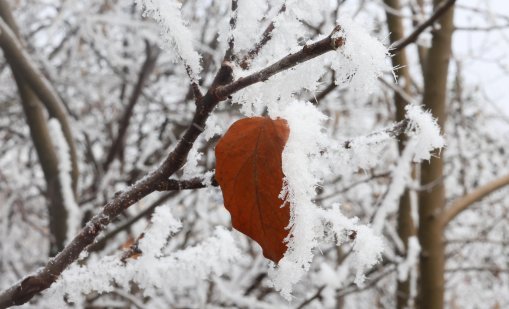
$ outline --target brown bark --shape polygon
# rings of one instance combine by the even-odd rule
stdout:
[[[46,115],[44,112],[43,106],[26,81],[23,74],[19,71],[12,58],[17,56],[12,51],[4,49],[4,44],[7,44],[9,39],[5,37],[8,33],[0,33],[0,44],[4,50],[4,54],[12,70],[19,92],[24,113],[30,130],[31,136],[46,182],[46,194],[49,222],[49,229],[51,237],[49,254],[52,256],[56,255],[64,247],[67,234],[67,210],[65,206],[60,183],[58,167],[59,162],[48,129]],[[18,32],[16,25],[7,5],[5,1],[0,1],[0,22],[5,21],[4,25],[8,24],[9,28],[14,29],[10,32]]]
[[[415,30],[406,38],[402,38],[396,42],[393,46],[393,51],[398,51],[404,48],[408,45],[416,41],[421,33],[431,26],[444,14],[455,4],[456,0],[445,0],[439,3],[439,5],[435,5],[435,9],[433,13],[427,20],[420,24],[416,26]]]
[[[506,175],[499,178],[493,180],[481,186],[477,187],[473,190],[467,194],[461,197],[456,200],[445,210],[441,216],[441,220],[445,229],[449,222],[466,209],[471,205],[481,200],[495,191],[499,189],[509,185],[509,175]]]
[[[415,229],[411,214],[411,206],[410,191],[406,189],[399,202],[397,228],[398,234],[404,245],[405,252],[407,252],[408,246],[408,239],[415,234]],[[408,67],[408,62],[403,44],[398,52],[392,57],[393,67],[399,68],[396,72],[399,78],[399,82],[401,89],[405,94],[410,95],[411,90],[410,85],[410,75]],[[405,36],[403,22],[401,17],[391,14],[387,12],[386,15],[391,44],[402,41]],[[408,308],[410,293],[410,279],[403,281],[397,281],[396,300],[397,308]],[[401,121],[405,119],[405,107],[407,103],[404,97],[399,92],[394,92],[394,101],[396,109],[396,120]],[[385,4],[398,11],[401,9],[400,0],[384,0]],[[402,134],[399,139],[398,146],[400,154],[405,147],[405,140]]]
[[[445,189],[444,184],[441,180],[443,176],[443,157],[433,157],[430,161],[421,165],[421,185],[436,183],[433,187],[421,193],[419,197],[419,230],[418,235],[422,249],[420,259],[420,308],[444,308],[444,250],[443,231],[439,216],[444,207],[445,199]],[[439,126],[443,129],[446,119],[446,103],[447,83],[449,60],[451,56],[451,46],[453,27],[454,6],[443,14],[439,20],[439,30],[433,32],[432,45],[428,52],[424,77],[424,85],[423,104],[425,108],[430,110],[433,116],[437,119]],[[441,0],[434,0],[435,8],[441,5]]]
[[[15,78],[20,96],[23,109],[35,148],[46,182],[46,194],[49,223],[49,229],[51,237],[50,242],[50,250],[49,255],[54,256],[64,247],[67,234],[67,220],[68,214],[65,206],[60,183],[58,165],[59,163],[57,155],[54,149],[47,125],[46,118],[42,105],[32,91],[28,88],[19,74],[15,74]]]

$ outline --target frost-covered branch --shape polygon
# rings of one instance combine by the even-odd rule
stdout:
[[[275,21],[273,20],[267,27],[264,31],[260,40],[255,45],[252,49],[250,49],[240,62],[240,66],[245,69],[249,67],[251,62],[259,53],[262,48],[270,41],[272,37],[272,33],[275,28]],[[283,4],[280,9],[278,13],[279,14],[283,13],[286,9],[286,4]]]
[[[408,128],[410,123],[409,119],[405,119],[401,121],[394,124],[393,125],[379,131],[375,132],[372,133],[364,137],[363,136],[363,141],[374,139],[381,135],[386,135],[386,136],[395,138],[404,133]],[[343,148],[348,149],[352,148],[352,144],[358,141],[356,140],[358,139],[350,139],[352,140],[348,140],[343,143]]]
[[[213,176],[207,179],[205,178],[195,178],[187,180],[183,180],[169,179],[163,181],[158,184],[157,189],[159,191],[178,191],[185,190],[198,189],[205,188],[211,186],[219,186],[216,180]]]
[[[101,212],[93,217],[70,243],[56,256],[37,272],[27,276],[6,290],[0,293],[0,308],[5,308],[9,306],[22,304],[28,301],[35,295],[51,286],[62,272],[79,257],[80,253],[86,249],[105,228],[115,218],[126,209],[146,196],[157,190],[160,183],[164,182],[184,165],[188,155],[197,138],[204,130],[205,124],[211,113],[218,103],[237,91],[255,83],[261,82],[276,74],[342,46],[345,38],[333,36],[340,27],[336,27],[335,31],[324,39],[312,44],[304,46],[300,51],[289,55],[270,66],[249,77],[243,78],[225,85],[232,80],[232,69],[231,64],[224,62],[218,71],[214,80],[208,91],[199,102],[192,121],[175,147],[157,169],[147,175],[125,190],[120,192],[102,208]]]
[[[269,66],[259,71],[247,76],[239,78],[239,79],[227,85],[221,86],[214,90],[215,95],[219,98],[225,98],[233,93],[256,83],[265,81],[276,74],[289,69],[303,62],[310,60],[330,51],[335,50],[344,45],[345,38],[341,36],[335,36],[341,28],[338,25],[331,34],[325,38],[317,42],[306,45],[299,51],[288,55]]]
[[[50,130],[44,105],[31,86],[24,71],[16,66],[16,62],[11,60],[21,58],[30,67],[35,69],[35,65],[32,64],[17,40],[20,33],[8,4],[4,0],[0,0],[0,23],[5,22],[4,33],[0,35],[0,39],[5,58],[10,67],[17,85],[21,105],[26,118],[26,123],[30,130],[30,136],[43,172],[46,186],[41,191],[45,192],[49,217],[50,250],[49,254],[53,256],[65,246],[67,233],[68,204],[66,200],[74,200],[76,181],[77,171],[74,167],[72,152],[74,145],[73,141],[67,146],[62,144],[61,146],[72,150],[65,153],[71,156],[69,162],[64,163],[53,146],[56,137]],[[69,176],[72,180],[64,182],[61,176],[68,173],[62,171],[62,166],[70,163]],[[71,193],[72,197],[67,199],[64,195],[64,191]],[[64,144],[69,141],[64,136]],[[35,170],[32,168],[25,168],[25,170]]]
[[[144,291],[144,295],[153,299],[163,287],[183,290],[187,287],[194,287],[197,281],[212,275],[220,275],[228,270],[228,265],[239,257],[240,253],[230,232],[222,228],[217,228],[212,236],[195,246],[174,252],[167,250],[168,238],[174,236],[182,227],[182,223],[173,217],[168,206],[161,206],[156,209],[150,225],[145,232],[143,237],[139,239],[136,250],[138,256],[137,260],[123,254],[120,259],[118,255],[106,256],[100,259],[92,259],[84,266],[75,264],[64,272],[56,284],[46,292],[46,301],[54,308],[61,308],[66,306],[66,302],[71,301],[75,306],[82,307],[86,299],[85,295],[95,290],[100,293],[109,292],[118,287],[125,291],[129,291],[132,283],[136,283]],[[189,275],[189,269],[193,269],[193,274]],[[145,307],[152,307],[146,303]]]
[[[72,186],[72,181],[71,177],[72,173],[69,149],[67,144],[59,122],[55,119],[51,119],[49,122],[49,130],[52,136],[52,141],[54,145],[58,159],[58,174],[61,194],[63,199],[63,204],[67,211],[67,237],[66,242],[69,242],[77,231],[79,230],[81,222],[81,212],[77,203],[76,202]]]
[[[383,226],[387,215],[397,209],[398,201],[405,190],[409,181],[411,166],[411,162],[418,162],[422,160],[428,160],[431,158],[430,153],[436,149],[440,149],[445,146],[445,141],[440,133],[440,129],[433,118],[430,113],[424,112],[420,107],[413,105],[408,105],[406,108],[408,123],[407,133],[408,137],[407,143],[397,163],[392,172],[392,182],[385,197],[376,214],[373,221],[373,228],[378,232],[382,232]]]
[[[76,191],[79,172],[76,148],[68,116],[63,103],[53,87],[43,74],[39,70],[23,47],[15,32],[10,27],[5,20],[5,16],[10,15],[7,5],[3,0],[1,0],[0,10],[0,47],[3,51],[8,62],[12,69],[22,74],[24,80],[45,106],[51,116],[57,118],[61,125],[64,135],[69,146],[72,165],[72,180],[73,191]],[[13,24],[15,19],[12,19]]]
[[[194,50],[193,43],[193,36],[182,17],[181,9],[182,5],[179,1],[149,0],[137,0],[136,2],[144,8],[144,14],[156,20],[161,26],[161,37],[166,47],[172,48],[180,59],[181,59],[188,70],[192,83],[196,83],[199,79],[199,74],[202,69],[200,63],[201,56]]]

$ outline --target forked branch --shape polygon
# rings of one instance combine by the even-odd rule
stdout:
[[[64,270],[79,257],[80,253],[88,248],[94,241],[99,234],[115,218],[126,209],[146,196],[155,191],[180,185],[168,179],[183,166],[194,143],[204,129],[206,121],[217,104],[235,92],[256,83],[261,82],[278,73],[340,47],[345,43],[343,38],[334,36],[339,28],[337,26],[332,34],[320,41],[303,47],[300,51],[288,55],[265,69],[251,75],[232,82],[232,72],[231,63],[225,61],[217,73],[214,81],[207,92],[198,104],[192,121],[174,149],[157,169],[147,175],[125,190],[115,195],[111,201],[104,205],[101,212],[93,217],[70,243],[56,256],[37,272],[27,276],[6,290],[0,293],[0,309],[23,304],[30,300],[33,296],[50,287]],[[191,187],[204,185],[193,181],[184,185]]]
[[[415,42],[418,38],[420,34],[426,30],[427,28],[431,26],[444,14],[455,4],[456,0],[447,0],[440,4],[437,8],[429,18],[417,26],[413,32],[409,35],[401,40],[394,43],[391,49],[391,52],[396,53],[400,51],[410,44]]]
[[[483,185],[478,187],[466,195],[459,198],[452,203],[452,205],[443,212],[441,218],[444,227],[458,215],[465,210],[470,206],[486,197],[490,194],[504,187],[509,185],[509,174],[502,177],[496,179]]]
[[[41,101],[48,111],[51,117],[55,117],[59,121],[65,138],[68,144],[71,156],[73,189],[76,192],[77,180],[79,174],[77,156],[75,143],[70,125],[68,116],[63,103],[56,91],[45,77],[36,66],[23,48],[15,33],[4,20],[0,11],[0,47],[3,51],[10,66],[21,74],[31,89]],[[4,10],[5,4],[1,3]]]

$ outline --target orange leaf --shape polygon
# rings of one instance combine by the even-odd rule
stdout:
[[[283,202],[279,197],[283,184],[282,153],[289,135],[289,129],[286,120],[280,119],[273,120],[266,117],[253,117],[239,120],[232,125],[218,143],[216,147],[216,178],[222,190],[225,206],[231,215],[233,227],[254,240],[262,247],[264,256],[277,263],[283,256],[286,249],[284,239],[289,233],[285,228],[289,224],[290,214],[289,206],[281,207]]]

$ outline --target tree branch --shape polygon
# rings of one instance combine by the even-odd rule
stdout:
[[[391,126],[376,132],[367,135],[367,137],[373,137],[382,132],[392,137],[397,137],[399,136],[407,130],[409,123],[410,123],[408,119],[405,119],[401,121],[396,123],[395,123]],[[343,143],[343,147],[347,149],[349,149],[352,147],[352,143],[356,140],[348,140]]]
[[[231,15],[229,23],[230,25],[230,31],[228,41],[228,48],[225,54],[225,60],[232,61],[234,56],[234,51],[235,43],[233,33],[236,27],[238,14],[238,0],[231,0]]]
[[[323,286],[319,287],[317,291],[310,297],[301,303],[297,308],[297,309],[301,309],[305,307],[315,300],[317,300],[315,299],[321,300],[322,296],[322,291],[325,289],[326,285],[321,285]]]
[[[103,171],[106,172],[109,166],[121,149],[123,144],[125,135],[127,131],[133,112],[135,106],[138,101],[143,89],[145,83],[153,70],[159,54],[159,49],[154,50],[151,46],[149,42],[145,41],[146,58],[140,71],[137,82],[133,90],[128,103],[120,121],[117,135],[106,157],[106,160],[103,165]]]
[[[509,174],[502,177],[496,179],[483,185],[478,187],[466,195],[461,197],[454,201],[450,207],[443,211],[441,218],[444,227],[458,215],[465,210],[474,203],[479,201],[486,197],[493,192],[502,188],[509,185]]]
[[[416,41],[420,34],[424,31],[430,26],[434,23],[455,4],[456,0],[447,0],[442,2],[428,19],[416,27],[412,33],[409,36],[394,43],[391,48],[391,52],[396,53],[400,52],[403,49],[408,45]]]
[[[232,78],[232,67],[228,61],[224,61],[208,91],[198,104],[192,121],[174,149],[159,167],[138,181],[134,185],[119,193],[102,208],[101,212],[93,217],[78,234],[64,249],[37,272],[27,276],[4,291],[0,293],[0,309],[15,305],[20,305],[25,303],[38,293],[50,287],[64,270],[79,257],[80,253],[88,248],[99,234],[115,218],[126,209],[146,196],[161,188],[161,183],[167,183],[169,188],[174,188],[175,184],[168,179],[183,166],[192,147],[197,138],[204,130],[205,124],[209,116],[218,103],[237,91],[255,83],[263,81],[273,75],[342,46],[345,38],[332,38],[339,28],[337,26],[330,36],[318,42],[303,47],[301,51],[289,55],[265,69],[253,74],[252,77],[242,78],[234,82],[230,82]],[[186,184],[190,188],[194,186],[199,186],[194,180]]]
[[[303,46],[301,50],[286,56],[275,63],[259,71],[245,77],[242,77],[235,81],[227,85],[218,87],[215,91],[215,95],[219,98],[225,98],[233,93],[256,83],[265,81],[275,74],[291,68],[301,63],[312,59],[325,53],[336,49],[344,45],[345,39],[342,37],[334,37],[340,27],[336,27],[332,33],[327,37],[317,42]]]
[[[59,176],[59,161],[48,126],[46,114],[40,101],[25,79],[23,72],[17,69],[10,60],[14,56],[8,53],[4,53],[13,75],[18,89],[20,100],[30,132],[30,136],[34,145],[44,176],[46,184],[45,194],[47,202],[47,208],[49,217],[50,247],[50,256],[54,256],[64,247],[67,236],[67,220],[68,214],[64,199],[62,188],[63,185]],[[12,29],[11,36],[15,36],[19,35],[19,31],[17,27],[8,5],[5,1],[0,0],[0,22],[5,19],[6,25]],[[0,34],[0,40],[6,40],[4,35]]]
[[[125,220],[119,224],[111,231],[110,231],[92,244],[87,249],[88,252],[101,251],[99,250],[103,249],[107,242],[119,233],[127,229],[135,223],[141,219],[151,215],[155,208],[159,206],[164,202],[169,199],[177,195],[178,191],[174,191],[166,194],[162,196],[155,201],[149,206],[134,216]]]
[[[156,188],[157,191],[175,191],[188,190],[205,188],[209,185],[206,184],[207,180],[203,178],[200,177],[187,180],[167,179],[159,183]],[[214,176],[210,180],[210,186],[219,186]]]
[[[272,37],[272,33],[275,28],[275,21],[272,21],[267,27],[263,33],[260,41],[256,43],[254,47],[244,56],[240,62],[240,66],[244,69],[249,68],[251,62],[258,54],[263,47],[269,42]],[[278,15],[286,11],[286,4],[283,4],[278,12]]]
[[[51,116],[56,118],[59,122],[69,147],[71,157],[73,190],[76,194],[77,182],[79,173],[78,166],[76,148],[69,121],[63,102],[49,82],[37,68],[23,48],[16,35],[3,18],[6,13],[2,11],[0,14],[0,46],[4,52],[7,60],[12,68],[21,74],[26,82],[45,106]],[[6,10],[6,4],[2,1],[0,8]]]

